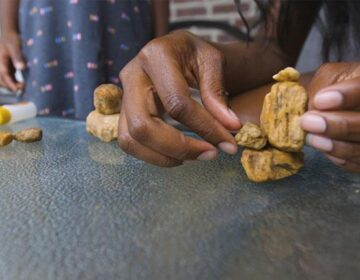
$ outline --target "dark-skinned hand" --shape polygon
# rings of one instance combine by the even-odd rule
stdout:
[[[14,92],[24,87],[24,84],[16,81],[15,76],[15,70],[25,70],[25,61],[22,54],[21,49],[21,42],[19,34],[15,32],[10,32],[3,35],[0,42],[0,85]]]
[[[234,138],[229,131],[240,130],[241,124],[234,112],[228,108],[223,73],[226,62],[222,53],[211,44],[185,31],[179,31],[154,40],[147,44],[133,60],[121,71],[120,76],[124,92],[122,107],[119,122],[119,131],[118,138],[119,144],[123,151],[137,158],[155,165],[166,167],[181,165],[186,160],[214,160],[217,155],[217,148],[229,154],[234,154],[238,151]],[[165,113],[184,125],[199,135],[204,140],[198,140],[185,135],[180,131],[166,123],[163,119]],[[195,87],[200,89],[203,107],[191,98],[189,87]]]
[[[360,63],[330,63],[324,65],[318,69],[309,87],[309,94],[310,98],[309,111],[302,117],[301,122],[302,128],[309,133],[306,140],[307,144],[323,152],[332,162],[349,170],[355,172],[360,172],[360,68]]]

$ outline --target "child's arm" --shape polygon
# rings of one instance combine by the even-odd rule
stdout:
[[[0,0],[0,26],[1,34],[6,34],[9,32],[14,32],[18,33],[19,32],[18,25],[18,17],[19,1],[21,0]]]
[[[18,18],[19,0],[0,0],[0,85],[4,86],[9,89],[15,91],[23,87],[21,83],[16,82],[14,75],[16,69],[23,70],[25,67],[25,62],[21,50],[21,42],[19,34],[18,22]]]
[[[164,35],[167,34],[168,30],[169,18],[169,0],[152,0],[152,12],[153,16],[154,34],[155,37],[159,37]]]

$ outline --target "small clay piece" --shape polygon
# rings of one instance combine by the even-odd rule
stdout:
[[[42,139],[42,129],[38,128],[28,128],[30,129],[25,129],[15,133],[14,136],[14,138],[16,141],[29,143],[39,141]]]
[[[117,139],[119,114],[105,115],[101,114],[97,111],[92,111],[88,116],[86,120],[86,128],[87,132],[95,136],[101,140],[105,142],[109,142],[113,140]]]
[[[304,157],[302,152],[293,153],[281,151],[275,148],[269,147],[259,151],[248,149],[244,149],[241,159],[241,162],[249,179],[255,182],[263,182],[281,179],[292,175],[298,172],[299,169],[303,166],[304,162]]]
[[[120,112],[120,109],[122,101],[122,97],[123,93],[121,89],[115,85],[111,84],[103,84],[96,88],[94,92],[94,104],[95,108],[100,114],[107,115],[116,114]]]
[[[270,144],[280,150],[292,152],[300,151],[304,145],[305,133],[300,126],[300,118],[305,112],[308,98],[305,89],[296,82],[293,81],[298,79],[298,72],[294,69],[289,67],[276,74],[275,78],[282,81],[275,84],[271,87],[271,92],[266,95],[260,119],[261,127],[267,136]],[[291,81],[287,81],[284,79],[290,79]]]
[[[298,81],[300,77],[300,73],[295,69],[291,67],[288,67],[282,70],[278,73],[273,76],[273,79],[279,82],[289,81],[298,82]]]
[[[267,141],[266,137],[261,128],[254,124],[250,123],[246,123],[235,136],[235,141],[236,139],[237,144],[245,147],[250,148],[257,150],[261,149],[266,145]]]
[[[7,132],[1,132],[0,130],[0,147],[3,147],[9,144],[13,141],[13,137],[14,138],[12,134]]]

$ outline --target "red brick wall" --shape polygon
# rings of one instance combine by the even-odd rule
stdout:
[[[170,8],[171,12],[171,21],[178,21],[199,19],[200,20],[227,21],[230,25],[235,26],[243,30],[243,24],[237,11],[233,0],[171,0],[171,4]],[[235,40],[230,36],[228,36],[221,31],[212,29],[211,30],[207,29],[191,28],[191,31],[207,39],[214,41],[228,42]],[[241,9],[247,19],[252,20],[256,15],[256,6],[254,0],[241,0]]]

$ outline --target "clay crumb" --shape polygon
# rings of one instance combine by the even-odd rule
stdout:
[[[16,141],[28,143],[39,141],[42,139],[42,129],[38,128],[29,128],[17,132],[14,134],[14,138]]]
[[[14,137],[13,136],[11,133],[0,131],[0,147],[3,147],[8,145],[12,142]]]

